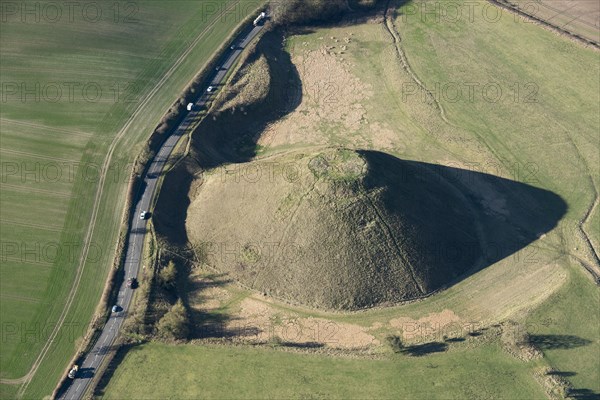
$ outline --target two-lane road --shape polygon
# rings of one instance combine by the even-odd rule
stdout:
[[[201,110],[212,95],[204,92],[194,104],[192,109],[171,136],[167,138],[152,161],[144,178],[144,189],[135,206],[128,235],[128,242],[124,265],[125,277],[136,277],[139,271],[147,221],[140,219],[140,213],[149,209],[156,191],[157,181],[164,168],[165,164],[179,140],[200,117]],[[81,399],[85,393],[97,369],[103,362],[117,336],[129,309],[133,293],[133,289],[125,287],[127,282],[123,282],[118,295],[117,303],[123,310],[119,312],[112,313],[92,349],[85,357],[79,368],[79,372],[68,388],[59,398],[63,399]],[[235,45],[234,49],[229,49],[223,57],[225,61],[206,86],[212,86],[216,88],[223,84],[227,73],[247,46],[262,29],[262,24],[242,33],[234,41]]]

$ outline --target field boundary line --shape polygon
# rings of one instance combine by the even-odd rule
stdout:
[[[24,259],[24,256],[18,257],[5,256],[1,257],[3,261],[8,261],[20,263],[22,265],[38,266],[44,268],[49,269],[53,267],[53,263],[46,261],[41,261],[29,260],[25,257]]]
[[[583,235],[587,246],[589,249],[596,267],[598,269],[600,269],[600,258],[596,249],[591,239],[586,230],[586,226],[593,215],[595,210],[600,202],[600,198],[598,190],[587,161],[582,154],[574,140],[567,134],[568,139],[574,148],[587,173],[587,178],[593,190],[594,198],[593,202],[588,207],[582,219],[578,221],[577,226]],[[587,271],[591,273],[595,280],[596,284],[600,285],[600,274],[585,263],[580,261],[580,263]]]
[[[514,4],[507,0],[486,0],[489,2],[503,9],[531,20],[549,29],[557,32],[566,36],[572,40],[588,46],[590,46],[597,50],[600,50],[600,43],[590,39],[588,39],[578,34],[565,29],[551,23],[549,21],[542,18],[531,15],[520,9],[519,6]]]
[[[75,131],[61,128],[57,128],[51,127],[41,124],[27,122],[23,121],[19,121],[5,118],[0,118],[0,123],[6,123],[10,124],[30,127],[38,129],[51,131],[63,133],[88,138],[88,139],[94,137],[94,134],[81,131]]]
[[[459,128],[448,120],[444,107],[419,78],[412,68],[404,51],[401,46],[402,40],[395,25],[394,16],[389,12],[393,2],[395,4],[394,0],[388,0],[383,13],[383,25],[387,31],[392,37],[394,46],[403,68],[417,85],[422,89],[433,102],[438,110],[443,121],[452,127]]]
[[[59,162],[72,163],[78,163],[80,160],[75,160],[62,158],[58,157],[53,157],[36,154],[17,150],[13,150],[5,148],[0,148],[0,153],[3,153],[19,155],[42,159]]]
[[[63,228],[62,226],[53,226],[37,224],[27,223],[18,221],[14,221],[10,220],[0,219],[0,224],[4,223],[5,224],[21,226],[25,227],[29,227],[38,229],[47,230],[58,232],[62,232]]]
[[[72,193],[61,192],[48,190],[44,189],[39,189],[31,187],[23,186],[1,183],[0,188],[5,188],[12,189],[18,192],[25,193],[33,193],[51,195],[58,197],[67,198],[71,198],[73,197]]]
[[[239,0],[231,3],[227,8],[223,9],[207,27],[200,32],[188,47],[157,83],[154,88],[150,91],[134,111],[125,124],[119,131],[111,143],[103,164],[100,176],[100,180],[94,200],[94,205],[92,209],[92,214],[84,242],[84,248],[81,256],[74,283],[68,296],[68,299],[56,325],[39,355],[29,372],[24,376],[13,381],[18,381],[23,383],[17,394],[19,398],[23,395],[57,335],[74,300],[85,266],[85,261],[89,250],[91,237],[94,230],[98,212],[100,200],[103,194],[104,184],[107,170],[117,145],[140,112],[183,62],[196,46],[200,40],[218,21],[220,17],[234,6],[238,4]],[[0,383],[8,383],[3,378]]]

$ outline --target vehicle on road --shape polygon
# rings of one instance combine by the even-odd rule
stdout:
[[[88,375],[92,376],[97,364],[103,362],[106,356],[107,341],[113,342],[122,328],[123,318],[126,314],[125,308],[129,309],[133,293],[124,290],[118,301],[123,303],[123,307],[115,303],[111,308],[112,317],[102,329],[101,334],[95,341],[92,347],[81,361],[83,365],[91,368],[82,368],[82,372],[78,374],[78,378],[76,384],[65,385],[66,391],[60,398],[69,399],[82,399],[91,384],[91,379],[86,379]],[[143,236],[147,234],[143,224],[133,222],[128,233],[130,241],[127,245],[126,253],[134,255],[126,261],[131,265],[131,270],[127,269],[126,282],[126,286],[133,288],[142,286],[133,277],[137,275],[139,267],[145,270],[146,266],[140,265],[141,254],[141,247],[133,245],[138,242],[133,240],[135,235]],[[146,176],[148,182],[161,176],[166,169],[164,163],[171,153],[173,143],[169,139],[178,139],[178,135],[172,132],[166,139],[159,151],[151,161],[151,171]],[[201,100],[208,100],[212,97],[211,93],[218,91],[225,80],[225,70],[229,68],[221,60],[220,65],[222,69],[219,73],[211,73],[208,81],[209,87],[205,86],[207,94],[192,106],[192,110],[202,110],[207,108]],[[143,210],[140,206],[146,206],[149,197],[150,201],[158,191],[157,185],[146,185],[138,202],[138,217],[142,220],[153,218],[152,212]],[[232,50],[239,49],[231,53],[227,63],[233,63],[240,55],[240,51],[244,44],[256,37],[261,28],[257,28],[244,35],[239,35],[231,44]],[[186,113],[185,118],[178,124],[178,128],[185,128],[195,121],[195,113]]]
[[[73,365],[73,366],[69,372],[68,373],[68,378],[73,379],[75,379],[78,371],[79,370],[79,366],[77,365]]]
[[[254,26],[258,26],[266,17],[267,16],[265,12],[261,12],[258,16],[253,22]]]
[[[137,279],[133,277],[131,277],[127,279],[126,283],[126,287],[129,288],[136,288],[138,285]]]

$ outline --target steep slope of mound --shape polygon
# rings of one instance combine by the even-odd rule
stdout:
[[[375,157],[372,152],[359,152],[342,149],[328,149],[318,154],[302,154],[294,153],[223,169],[208,176],[189,209],[186,225],[189,238],[204,254],[208,264],[230,275],[250,287],[294,302],[331,309],[355,309],[416,298],[436,290],[473,266],[480,255],[476,225],[472,216],[462,200],[435,174],[413,163],[390,157]]]

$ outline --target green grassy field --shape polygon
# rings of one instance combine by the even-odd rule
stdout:
[[[545,398],[533,379],[528,378],[529,368],[502,354],[498,348],[490,347],[419,358],[391,357],[378,360],[337,358],[272,350],[240,347],[202,347],[190,345],[176,346],[150,344],[139,347],[128,353],[102,398],[110,399],[209,398],[214,399],[237,398],[241,399],[262,398],[338,398],[342,399],[359,398],[530,398]],[[146,383],[158,381],[162,384],[150,386]]]
[[[21,394],[28,398],[38,398],[50,393],[64,370],[92,316],[113,259],[130,171],[129,164],[140,150],[143,142],[178,95],[240,21],[261,2],[250,0],[241,2],[222,0],[208,5],[200,1],[184,2],[147,1],[99,6],[104,17],[95,22],[76,13],[70,21],[65,13],[59,22],[49,20],[45,11],[49,3],[40,3],[39,19],[29,14],[24,24],[19,9],[3,16],[0,51],[2,59],[2,101],[1,124],[2,190],[0,196],[2,237],[1,300],[0,317],[3,329],[1,379],[17,379],[28,373],[61,315],[79,268],[83,268],[76,296],[60,330],[31,382]],[[99,173],[113,144],[114,150],[101,194]],[[89,228],[91,234],[90,249],[84,264],[79,262]],[[95,225],[90,224],[94,200],[98,192],[100,201]],[[2,393],[13,394],[14,386],[2,385]],[[133,121],[118,135],[130,117]],[[219,16],[226,6],[227,17]]]
[[[545,356],[553,366],[572,375],[568,378],[576,388],[585,388],[600,394],[600,366],[599,315],[598,305],[600,301],[598,290],[581,271],[574,271],[571,275],[569,282],[549,299],[546,303],[537,309],[529,316],[527,323],[531,325],[532,334],[539,335],[558,335],[555,343],[550,342],[546,345],[541,346]]]
[[[597,77],[600,72],[597,52],[583,47],[544,29],[504,15],[497,23],[463,21],[453,24],[424,23],[416,18],[397,19],[397,25],[409,62],[427,87],[434,88],[436,84],[476,82],[482,85],[499,84],[505,93],[499,101],[471,101],[464,95],[460,101],[449,101],[448,97],[441,101],[449,120],[467,131],[481,154],[487,154],[518,180],[535,178],[535,185],[554,191],[567,202],[569,209],[567,215],[553,232],[556,236],[539,254],[566,253],[594,263],[589,248],[582,243],[582,232],[575,227],[593,204],[600,177],[597,133],[600,129],[598,109],[600,86]],[[585,346],[558,345],[544,350],[551,364],[560,370],[575,373],[570,379],[576,387],[598,391],[598,356],[600,316],[598,312],[600,301],[597,290],[577,264],[566,261],[576,270],[570,271],[569,283],[533,314],[536,329],[547,335],[572,335],[591,341]],[[599,235],[598,207],[583,227],[597,247]],[[518,174],[516,167],[529,164],[534,166],[533,173]],[[445,147],[457,151],[457,146],[446,141]],[[488,32],[493,32],[494,40],[485,39]],[[469,149],[468,141],[458,144]],[[519,93],[515,92],[517,85],[522,89]]]

